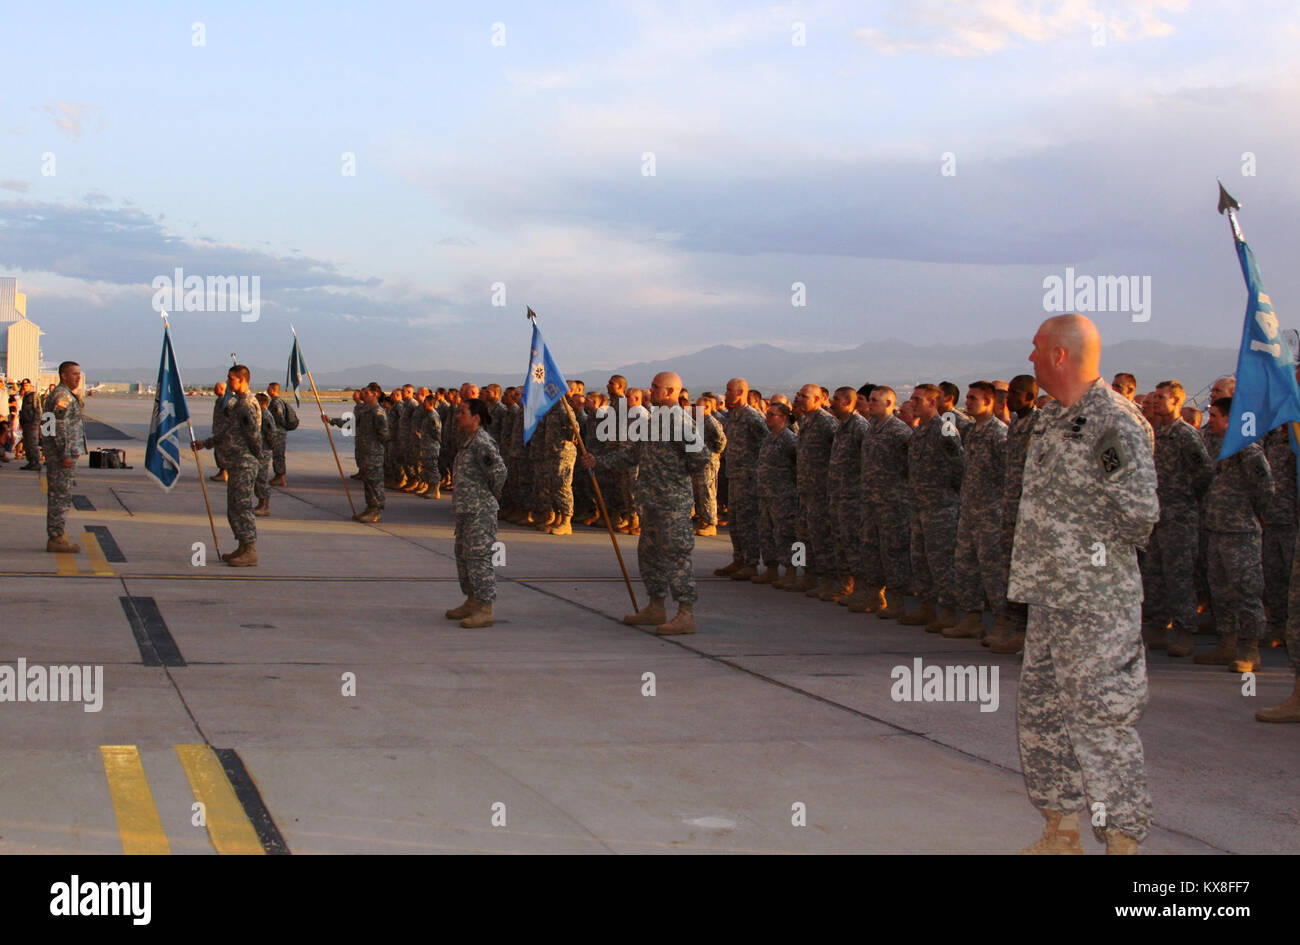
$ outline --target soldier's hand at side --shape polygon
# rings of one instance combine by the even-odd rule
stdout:
[[[76,462],[75,458],[67,457],[69,458],[64,458],[61,462],[62,467],[66,469],[71,468],[75,466]]]
[[[586,470],[592,470],[596,465],[596,458],[588,453],[584,453],[582,457],[582,464]]]

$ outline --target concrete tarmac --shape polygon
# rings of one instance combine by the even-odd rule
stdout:
[[[1037,839],[1043,823],[1026,798],[1017,749],[1015,711],[1020,659],[797,595],[711,576],[731,555],[727,535],[696,540],[698,634],[667,639],[620,623],[631,606],[605,531],[586,527],[560,538],[502,523],[495,628],[465,631],[441,614],[461,602],[453,555],[451,502],[390,493],[381,524],[354,523],[314,405],[302,403],[302,427],[289,436],[288,487],[273,490],[271,517],[258,519],[260,566],[234,570],[218,561],[192,459],[169,494],[146,478],[142,466],[150,399],[94,396],[85,412],[103,423],[89,445],[125,448],[131,470],[78,470],[68,534],[84,548],[76,555],[46,554],[41,475],[0,467],[0,561],[5,599],[0,664],[103,666],[102,710],[88,713],[79,702],[0,702],[0,853],[531,852],[1011,853]],[[1241,677],[1150,652],[1151,700],[1141,727],[1156,820],[1143,853],[1293,853],[1300,849],[1300,726],[1257,724],[1253,712],[1284,700],[1293,680],[1282,649],[1266,650],[1255,695],[1244,695]],[[998,668],[997,703],[894,701],[892,670],[929,664]],[[222,483],[206,482],[222,550],[233,550]],[[636,577],[636,538],[619,537],[639,604],[647,598]],[[195,398],[196,432],[206,436],[212,400]],[[351,442],[336,433],[345,474],[353,473]],[[355,504],[364,505],[359,481],[347,480]],[[114,428],[137,439],[100,440]]]

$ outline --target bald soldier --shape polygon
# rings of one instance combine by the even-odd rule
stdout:
[[[638,565],[650,599],[645,608],[623,618],[628,625],[655,626],[658,635],[695,633],[693,606],[697,596],[691,557],[695,538],[691,522],[693,498],[691,474],[708,466],[709,452],[688,413],[677,406],[682,384],[679,376],[666,371],[655,376],[649,393],[655,409],[650,418],[656,439],[633,441],[628,448],[596,458],[584,453],[582,460],[585,469],[636,470],[637,480],[637,500],[641,515],[638,548]],[[679,608],[671,622],[666,617],[665,598],[670,591]]]
[[[1008,596],[1029,606],[1017,711],[1020,751],[1028,795],[1047,820],[1043,835],[1026,853],[1081,853],[1079,811],[1104,811],[1101,825],[1108,853],[1134,853],[1148,832],[1151,817],[1142,746],[1135,728],[1147,701],[1148,683],[1141,629],[1142,588],[1135,555],[1160,517],[1152,439],[1133,406],[1099,377],[1100,337],[1093,322],[1073,313],[1046,320],[1038,330],[1030,358],[1040,387],[1054,398],[1038,412],[1030,437],[1013,548]]]
[[[758,482],[759,452],[768,434],[768,427],[763,413],[748,404],[749,386],[747,380],[739,377],[728,380],[725,395],[725,453],[728,503],[731,517],[730,534],[733,550],[733,561],[726,567],[716,570],[715,574],[737,580],[744,580],[756,576],[761,552]]]
[[[832,590],[835,571],[834,534],[829,513],[829,467],[834,438],[840,425],[825,408],[829,401],[827,393],[819,385],[809,384],[801,388],[795,400],[795,407],[799,414],[797,469],[799,504],[797,536],[806,549],[805,579],[791,586],[792,591],[804,591],[806,595],[820,597],[822,593]]]

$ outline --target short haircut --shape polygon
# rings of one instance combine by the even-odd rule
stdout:
[[[872,387],[871,394],[878,392],[887,392],[897,403],[897,393],[893,388],[886,385],[867,385]]]
[[[1036,399],[1038,395],[1038,387],[1036,378],[1032,375],[1023,374],[1013,377],[1009,384],[1008,390],[1021,390],[1027,393],[1031,399]]]
[[[1123,383],[1132,386],[1135,391],[1137,386],[1135,376],[1130,373],[1117,373],[1112,381],[1112,385]]]
[[[258,392],[256,395],[257,400],[261,406],[265,407],[269,406],[270,396],[264,392]]]
[[[251,374],[248,367],[239,364],[235,364],[228,370],[228,374],[237,377],[246,382],[251,381]]]
[[[1232,407],[1233,397],[1222,397],[1216,399],[1211,403],[1211,407],[1217,409],[1225,416],[1230,416]]]
[[[821,392],[822,396],[825,400],[829,401],[830,397],[830,391],[824,386],[818,385]]]
[[[944,398],[956,402],[960,396],[960,389],[953,382],[947,381],[942,381],[937,386]]]
[[[1157,384],[1157,390],[1162,389],[1167,389],[1173,391],[1177,397],[1180,403],[1185,402],[1186,398],[1186,391],[1178,380],[1167,380]]]
[[[491,424],[491,416],[486,404],[480,398],[469,398],[462,402],[467,406],[471,414],[479,418],[480,425],[485,428]]]
[[[271,395],[278,393],[280,389],[280,385],[276,382],[272,382],[267,385],[267,393]]]
[[[627,385],[627,379],[622,375],[616,374],[611,376],[610,380],[626,389]]]
[[[943,392],[939,386],[929,383],[918,385],[914,388],[914,393],[921,393],[936,404],[940,403]]]
[[[768,411],[774,410],[788,420],[791,414],[790,406],[786,403],[779,401],[774,401],[768,404]]]
[[[990,399],[996,399],[997,390],[990,381],[977,381],[969,385],[969,390],[975,390],[980,392]]]
[[[71,367],[80,367],[79,363],[74,361],[64,361],[59,364],[58,371],[60,376]]]
[[[835,389],[835,397],[841,397],[846,400],[849,407],[852,408],[856,405],[857,399],[857,392],[854,388],[847,386],[843,386]]]
[[[864,383],[857,391],[858,395],[863,398],[869,398],[871,394],[877,385],[869,383]]]
[[[376,382],[372,382],[367,385],[365,389],[373,392],[382,396],[384,395],[384,389]]]

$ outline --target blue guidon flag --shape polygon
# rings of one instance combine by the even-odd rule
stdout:
[[[532,309],[528,308],[527,312],[533,328],[528,372],[524,382],[522,404],[524,427],[524,443],[528,442],[535,431],[539,418],[547,413],[568,391],[568,384],[555,363],[543,339]]]
[[[1249,293],[1237,367],[1235,392],[1232,399],[1232,415],[1218,459],[1226,459],[1282,424],[1300,421],[1300,393],[1295,376],[1295,357],[1282,335],[1269,297],[1263,289],[1254,255],[1241,233],[1235,214],[1240,205],[1220,187],[1220,213],[1227,211],[1231,222],[1235,246]],[[1292,449],[1297,451],[1296,430],[1292,426]]]
[[[307,374],[308,370],[300,348],[296,333],[293,334],[293,344],[289,359],[285,386],[293,390],[296,406],[301,406],[299,395],[299,389],[301,385],[303,376]]]
[[[169,330],[165,324],[164,335],[154,407],[146,445],[144,466],[146,473],[166,491],[170,491],[178,478],[180,470],[180,446],[176,438],[189,421],[189,415],[183,388],[170,341]]]

